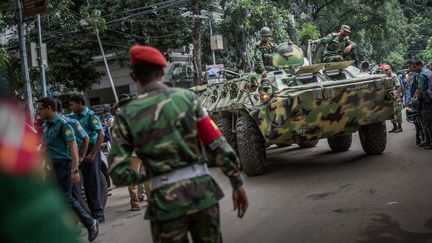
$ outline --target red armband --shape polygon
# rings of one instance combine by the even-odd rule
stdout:
[[[198,136],[203,145],[207,145],[214,141],[218,138],[222,136],[222,134],[218,128],[218,127],[214,122],[209,116],[205,116],[204,118],[197,122],[198,134]]]

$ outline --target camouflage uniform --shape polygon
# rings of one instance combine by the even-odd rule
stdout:
[[[332,33],[327,36],[317,40],[317,44],[325,44],[325,47],[322,58],[324,63],[333,62],[338,62],[346,60],[355,60],[355,49],[356,44],[350,40],[348,36],[347,36],[342,39],[340,38],[338,33]],[[353,48],[349,54],[344,53],[345,48],[349,46],[350,44]]]
[[[276,48],[276,44],[270,40],[269,41],[265,43],[260,40],[256,44],[254,56],[255,68],[256,73],[261,73],[268,69],[271,65],[272,67],[271,58],[267,57],[266,58],[266,54],[270,54],[269,55],[273,54]]]
[[[160,176],[187,166],[205,163],[206,159],[203,148],[198,137],[197,123],[208,115],[199,103],[196,96],[189,90],[170,88],[160,82],[151,82],[144,87],[141,95],[124,106],[123,110],[116,115],[115,123],[113,129],[113,141],[110,174],[115,184],[120,184],[124,185],[141,183],[156,176]],[[154,190],[149,193],[148,206],[145,218],[151,220],[153,238],[155,242],[187,242],[187,232],[190,231],[195,242],[221,242],[218,202],[223,196],[223,192],[210,175],[203,176],[179,181]],[[238,158],[223,136],[208,145],[206,152],[230,179],[232,187],[237,188],[243,184],[243,180],[235,164]],[[145,175],[134,172],[130,167],[129,157],[134,150],[145,166]]]
[[[397,101],[397,89],[400,87],[402,87],[401,81],[398,76],[394,73],[392,73],[391,78],[392,76],[393,84],[393,94],[394,100],[393,104],[394,108],[394,118],[391,122],[394,124],[401,124],[402,122],[402,113],[403,105],[401,100],[399,101]]]

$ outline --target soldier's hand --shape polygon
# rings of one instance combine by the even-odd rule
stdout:
[[[248,207],[248,199],[246,193],[246,192],[243,186],[233,190],[233,198],[234,210],[237,210],[237,216],[241,219],[244,215]]]
[[[71,173],[71,180],[73,184],[79,183],[80,179],[80,177],[79,173]]]
[[[347,46],[344,51],[345,54],[347,54],[351,52],[352,48],[351,44],[350,46]]]

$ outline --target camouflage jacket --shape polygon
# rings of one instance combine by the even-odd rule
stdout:
[[[126,184],[138,183],[156,176],[162,175],[177,169],[198,163],[206,163],[205,154],[198,137],[197,124],[206,114],[192,91],[181,89],[170,88],[161,83],[150,83],[144,87],[143,93],[123,107],[122,111],[117,113],[113,130],[113,138],[110,174],[115,184]],[[172,219],[207,208],[217,203],[223,196],[223,192],[210,175],[180,181],[152,191],[149,196],[149,205],[146,215],[147,219],[162,221]],[[242,178],[235,164],[238,159],[235,153],[222,136],[218,138],[206,149],[207,154],[213,158],[215,162],[229,178],[233,187],[237,188],[243,184]],[[146,175],[135,173],[129,166],[130,162],[128,159],[134,150],[143,163],[145,168]]]
[[[339,55],[340,56],[344,56],[344,51],[347,46],[352,45],[353,49],[356,45],[356,44],[350,40],[348,36],[342,39],[339,37],[338,33],[334,33],[327,35],[327,36],[317,40],[318,44],[325,44],[325,48],[323,53],[323,57]]]
[[[270,66],[272,65],[271,60],[270,58],[266,58],[264,54],[273,54],[276,48],[276,44],[271,41],[266,42],[268,43],[263,43],[259,40],[256,44],[254,56],[255,68],[256,73],[261,73],[266,70],[265,68],[266,66]]]

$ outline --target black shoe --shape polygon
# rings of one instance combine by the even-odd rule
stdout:
[[[99,230],[99,222],[96,220],[95,219],[91,225],[87,227],[88,233],[88,240],[89,242],[93,242],[96,238],[98,236]]]
[[[428,146],[424,147],[424,149],[428,149],[426,150],[432,149],[432,144],[431,144]]]
[[[399,133],[403,131],[402,128],[396,128],[398,129],[394,130],[394,133]]]
[[[425,147],[429,146],[429,143],[425,141],[421,142],[418,146],[421,147]]]
[[[416,137],[416,145],[419,145],[421,143],[421,139],[418,137]]]
[[[104,223],[105,221],[105,217],[100,218],[96,219],[99,223]]]

